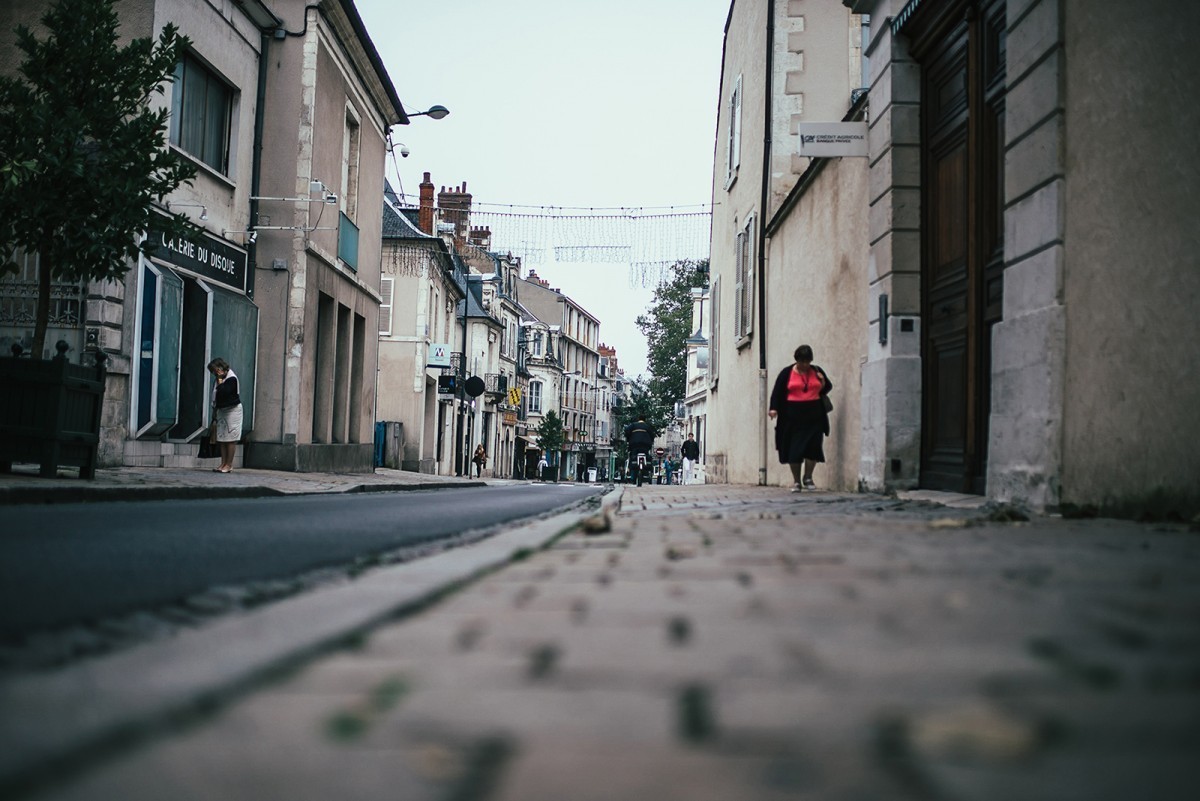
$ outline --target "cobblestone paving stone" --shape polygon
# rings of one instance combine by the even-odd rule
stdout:
[[[1051,519],[995,523],[996,510],[949,509],[924,502],[755,487],[628,487],[611,532],[573,535],[464,589],[416,617],[380,628],[356,648],[328,656],[233,705],[209,720],[103,765],[70,784],[42,794],[57,801],[84,799],[262,801],[266,799],[486,799],[500,801],[862,799],[1118,801],[1194,798],[1200,768],[1200,537],[1185,526]]]

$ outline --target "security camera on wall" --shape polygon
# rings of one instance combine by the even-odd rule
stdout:
[[[400,147],[400,153],[401,157],[406,158],[410,155],[410,150],[405,146]]]

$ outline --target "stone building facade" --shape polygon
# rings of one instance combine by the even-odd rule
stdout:
[[[290,470],[371,471],[374,463],[375,380],[377,362],[385,141],[390,127],[408,121],[395,90],[351,0],[275,0],[275,10],[284,22],[284,35],[273,40],[265,91],[263,167],[253,229],[257,235],[257,298],[262,316],[259,349],[258,419],[245,455],[248,466]]]
[[[1200,57],[1185,39],[1200,17],[1193,5],[1070,0],[734,0],[727,32],[718,154],[728,141],[731,75],[779,76],[764,67],[767,52],[780,53],[780,25],[767,46],[768,19],[838,6],[869,31],[861,50],[866,101],[851,92],[822,121],[861,118],[869,122],[867,159],[819,160],[806,171],[764,229],[767,297],[792,293],[798,307],[828,306],[802,327],[836,384],[832,448],[846,447],[827,467],[829,484],[883,490],[920,487],[978,494],[1044,509],[1093,508],[1118,514],[1193,515],[1200,506],[1194,408],[1200,400],[1192,314],[1181,300],[1200,291],[1195,238],[1197,148],[1190,136],[1198,115],[1195,104],[1180,104]],[[736,186],[750,176],[763,197],[774,196],[780,171],[747,173],[746,148],[778,119],[754,132],[748,124],[779,88],[747,86],[742,78],[742,162],[732,182],[723,163],[714,172],[715,207],[713,247],[714,364],[710,370],[710,458],[729,481],[753,481],[753,457],[733,447],[740,437],[762,442],[768,432],[761,416],[738,421],[720,395],[731,373],[742,390],[750,383],[745,325],[730,308],[730,278],[738,261],[729,223],[754,212],[753,200]],[[765,336],[766,363],[783,358],[781,321],[768,300],[751,336]],[[839,81],[845,68],[835,59],[820,68]]]

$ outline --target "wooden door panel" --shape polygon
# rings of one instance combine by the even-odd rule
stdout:
[[[922,486],[956,491],[983,492],[990,399],[991,328],[1001,318],[1003,287],[1003,175],[1005,68],[1005,0],[927,0],[924,11],[927,27],[911,32],[922,71],[922,313],[923,319]]]

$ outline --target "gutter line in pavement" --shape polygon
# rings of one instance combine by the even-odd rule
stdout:
[[[510,564],[522,553],[545,548],[594,512],[585,507],[510,529],[473,545],[375,571],[351,583],[303,595],[187,633],[46,674],[20,676],[0,686],[0,707],[7,711],[0,719],[0,798],[18,797],[72,778],[98,762],[124,752],[157,735],[187,728],[255,689],[300,668],[317,657],[353,643],[377,627],[417,613],[471,583]],[[619,485],[602,498],[601,510],[618,505],[622,489]]]

